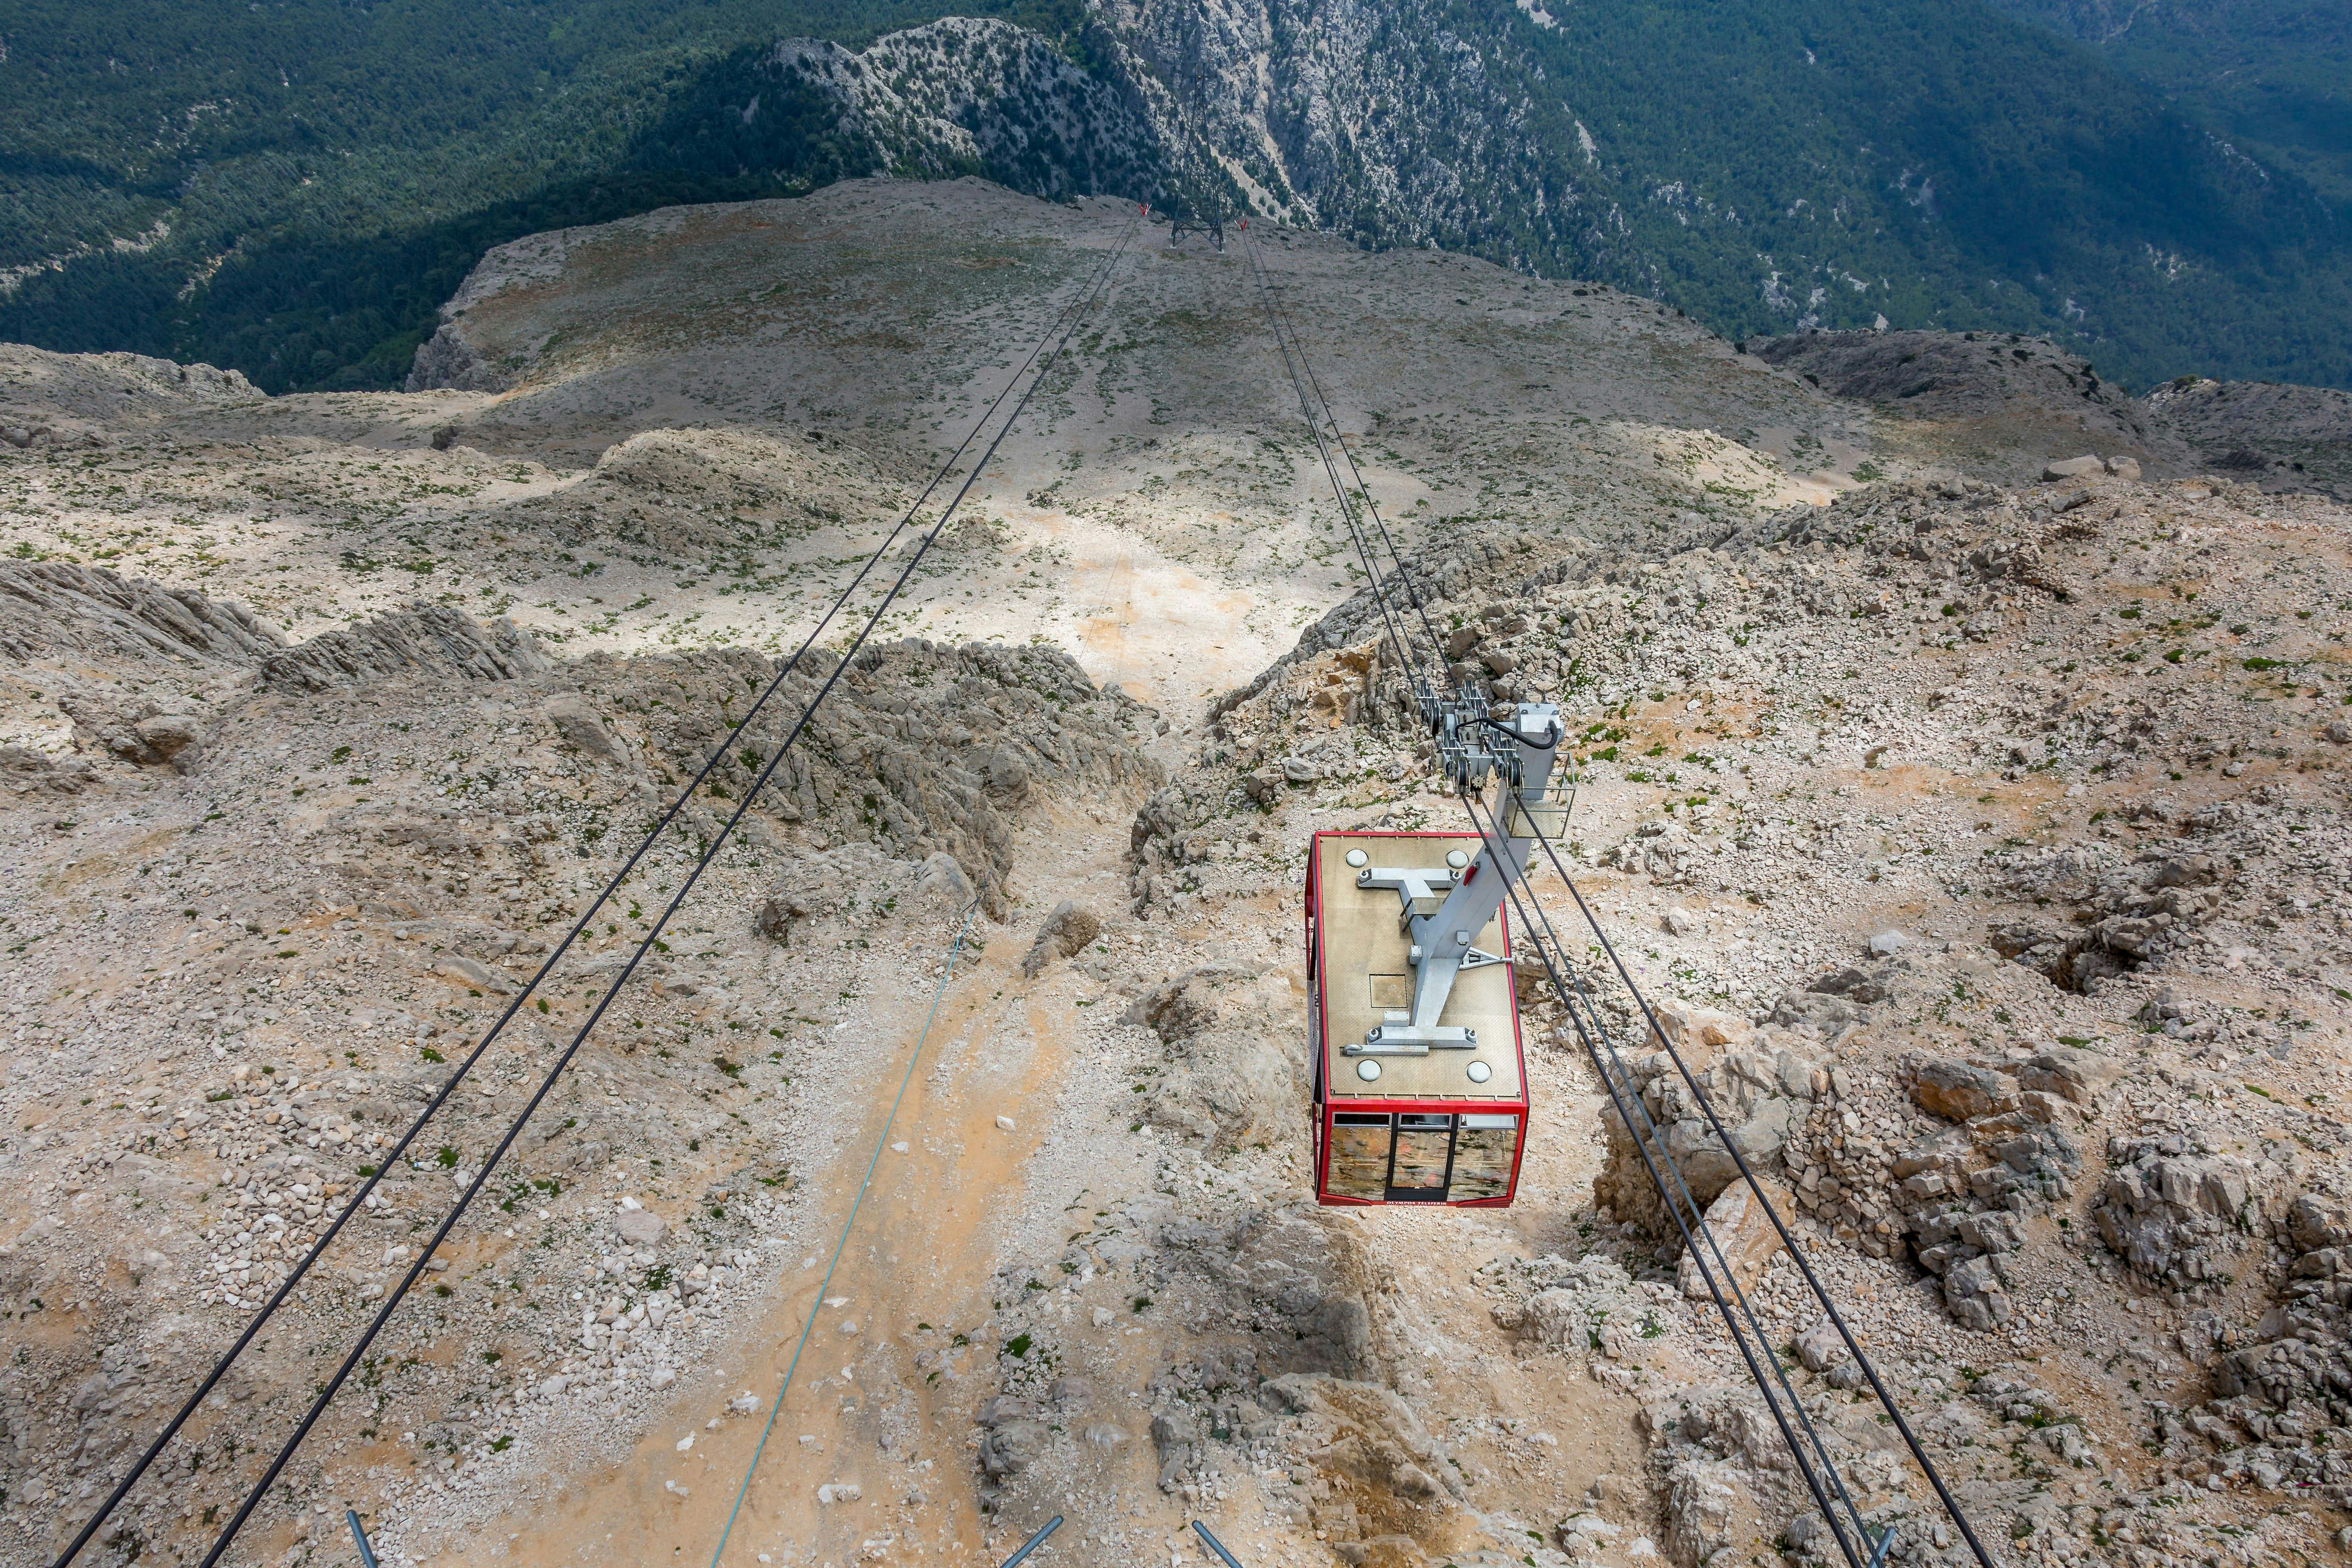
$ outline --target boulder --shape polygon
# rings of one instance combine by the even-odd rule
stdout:
[[[2075,1105],[2095,1111],[2126,1072],[2124,1063],[2071,1047],[2053,1046],[2036,1054],[2017,1072],[2016,1080],[2023,1089],[2054,1094]]]
[[[2251,1167],[2229,1155],[2189,1153],[2178,1139],[2118,1142],[2110,1150],[2111,1168],[2092,1217],[2103,1242],[2144,1278],[2176,1285],[2192,1284],[2230,1273],[2229,1260],[2241,1251],[2259,1213]]]
[[[620,1239],[633,1247],[648,1247],[658,1246],[668,1233],[668,1225],[657,1215],[645,1208],[625,1208],[614,1215],[609,1222],[612,1229]]]
[[[1024,977],[1034,979],[1053,958],[1073,958],[1099,935],[1102,924],[1097,917],[1067,900],[1057,904],[1042,925],[1022,965]]]
[[[2012,1315],[2010,1299],[1995,1261],[1990,1257],[1977,1257],[1954,1264],[1944,1272],[1944,1296],[1947,1308],[1956,1321],[1967,1328],[1988,1331],[2005,1325]]]
[[[2044,468],[2042,478],[2046,481],[2054,482],[2102,474],[2106,471],[2106,465],[2095,455],[2084,455],[2074,458],[2051,460]]]
[[[1724,1189],[1708,1207],[1704,1220],[1707,1237],[1694,1237],[1703,1248],[1709,1236],[1715,1246],[1702,1254],[1706,1269],[1701,1270],[1702,1256],[1686,1247],[1678,1267],[1677,1282],[1685,1298],[1708,1300],[1707,1272],[1714,1273],[1718,1289],[1722,1285],[1722,1267],[1727,1264],[1742,1291],[1751,1291],[1761,1279],[1769,1261],[1782,1247],[1781,1237],[1748,1184],[1738,1180]],[[1796,1211],[1787,1193],[1769,1182],[1760,1183],[1771,1205],[1785,1219]]]
[[[1911,1098],[1922,1110],[1948,1121],[1964,1121],[2016,1109],[2020,1101],[2020,1082],[2007,1074],[1954,1058],[1940,1058],[1928,1060],[1918,1068],[1911,1087]]]
[[[2297,1196],[2289,1205],[2286,1217],[2290,1237],[2298,1251],[2307,1253],[2352,1247],[2352,1211],[2338,1200],[2307,1193]]]
[[[600,762],[616,760],[621,754],[618,745],[593,707],[577,693],[564,693],[550,699],[543,711],[562,742]]]
[[[978,1421],[984,1432],[976,1458],[990,1480],[1000,1483],[1021,1474],[1034,1463],[1052,1438],[1051,1427],[1019,1403],[998,1396],[985,1403]]]
[[[1796,1337],[1794,1347],[1800,1362],[1810,1371],[1822,1373],[1850,1359],[1850,1352],[1843,1337],[1832,1322],[1825,1317]]]

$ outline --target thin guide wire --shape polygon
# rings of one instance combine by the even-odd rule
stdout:
[[[835,1270],[845,1250],[907,1091],[937,1017],[948,984],[955,975],[978,900],[967,903],[929,1008],[869,1158],[868,1165],[851,1204],[832,1256],[814,1298],[792,1356],[770,1409],[711,1558],[712,1568],[716,1568],[729,1542],[748,1489],[793,1382]]]
[[[1097,297],[1136,230],[1139,219],[1130,222],[1064,321],[1058,341],[987,447],[888,589],[875,605],[847,648],[703,853],[470,1183],[457,1206],[449,1213],[305,1414],[203,1560],[203,1568],[215,1564],[418,1279],[429,1260],[483,1188],[494,1170],[722,848],[866,641],[897,599],[1067,346],[1088,305]]]

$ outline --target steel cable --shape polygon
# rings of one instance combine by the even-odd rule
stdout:
[[[1100,292],[1140,222],[1134,218],[1069,308],[1049,328],[1045,340],[1055,343],[1051,353],[1036,370],[1010,413],[881,600],[876,605],[817,691],[772,752],[728,819],[516,1119],[356,1344],[324,1387],[203,1561],[205,1568],[217,1563],[268,1489],[422,1273],[427,1262],[473,1202],[497,1165],[725,844],[789,751],[898,595],[1068,345],[1077,325]],[[1037,363],[1034,350],[1024,366]],[[1003,405],[1002,394],[991,410]]]
[[[68,1568],[263,1328],[456,1090],[649,851],[799,667],[814,646],[1013,392],[1069,311],[1080,308],[1108,268],[1106,261],[1080,289],[1079,301],[1057,312],[1021,365],[830,605],[746,713],[714,750],[625,861],[472,1049],[437,1089],[312,1246],[210,1371],[54,1563],[54,1568]]]
[[[1305,420],[1331,486],[1352,545],[1365,571],[1370,588],[1382,619],[1384,632],[1397,656],[1400,669],[1410,675],[1413,668],[1407,639],[1389,602],[1375,558],[1367,550],[1352,512],[1297,365],[1293,360],[1291,342],[1275,304],[1254,244],[1244,228],[1244,247],[1276,343]]]
[[[1749,1348],[1746,1335],[1750,1333],[1785,1397],[1867,1550],[1866,1525],[1825,1445],[1774,1351],[1748,1296],[1655,1121],[1633,1087],[1633,1077],[1579,976],[1573,987],[1585,1005],[1580,1016],[1560,973],[1576,975],[1565,949],[1523,870],[1505,882],[1522,925],[1623,1124],[1633,1136],[1644,1165],[1765,1401],[1851,1565],[1863,1567],[1843,1530]],[[1490,848],[1502,841],[1491,807],[1481,823],[1479,797],[1468,793],[1462,797],[1474,826]],[[1727,1303],[1691,1228],[1694,1223],[1732,1296]],[[1672,1191],[1659,1171],[1659,1161],[1673,1178]],[[1745,1335],[1733,1313],[1734,1302],[1747,1326]],[[1609,1063],[1601,1060],[1601,1047],[1607,1049]],[[1507,858],[1496,854],[1498,863],[1507,868]],[[1691,1223],[1683,1219],[1686,1205]]]
[[[1360,497],[1394,566],[1394,577],[1416,614],[1430,642],[1433,662],[1446,674],[1449,684],[1457,688],[1444,657],[1443,641],[1430,618],[1425,599],[1415,585],[1363,479],[1328,395],[1306,353],[1295,321],[1290,321],[1286,305],[1280,303],[1277,291],[1269,290],[1276,298],[1276,308],[1288,327],[1292,341],[1299,345],[1299,360],[1354,482],[1354,494]],[[1259,265],[1244,221],[1242,225],[1245,247],[1250,247],[1254,268]]]
[[[1748,1182],[1752,1194],[1761,1206],[1792,1258],[1805,1278],[1813,1296],[1817,1299],[1866,1377],[1881,1405],[1902,1434],[1914,1457],[1983,1567],[1991,1568],[1991,1562],[1948,1488],[1887,1393],[1874,1368],[1871,1365],[1821,1284],[1809,1261],[1805,1258],[1780,1216],[1768,1201],[1747,1163],[1729,1136],[1687,1066],[1666,1040],[1662,1029],[1639,989],[1561,866],[1550,843],[1540,832],[1533,836],[1544,845],[1544,850],[1607,952],[1621,978],[1637,1000],[1643,1016],[1668,1051],[1685,1081],[1697,1099],[1717,1137],[1730,1152],[1739,1172]],[[1711,1295],[1721,1311],[1752,1377],[1770,1410],[1792,1457],[1804,1475],[1826,1523],[1829,1523],[1843,1552],[1853,1568],[1863,1568],[1852,1544],[1804,1456],[1804,1452],[1751,1352],[1730,1308],[1715,1284],[1708,1269],[1681,1217],[1681,1211],[1648,1152],[1649,1144],[1636,1132],[1636,1146],[1661,1196],[1666,1200],[1678,1229],[1682,1230],[1686,1247],[1689,1247],[1695,1262],[1699,1264],[1703,1278],[1706,1279]],[[1675,1184],[1681,1190],[1685,1200],[1693,1202],[1693,1214],[1698,1218],[1700,1230],[1708,1237],[1709,1247],[1717,1252],[1717,1261],[1724,1264],[1726,1278],[1732,1285],[1735,1295],[1740,1300],[1742,1315],[1748,1318],[1751,1331],[1757,1333],[1772,1365],[1776,1380],[1790,1401],[1853,1517],[1856,1531],[1867,1542],[1866,1527],[1801,1401],[1788,1384],[1785,1369],[1772,1354],[1759,1326],[1756,1324],[1752,1310],[1731,1274],[1710,1227],[1706,1225],[1703,1213],[1697,1208],[1679,1169],[1667,1154],[1661,1136],[1656,1142],[1659,1154],[1675,1169]],[[1316,422],[1305,388],[1299,384],[1298,372],[1291,359],[1291,347],[1280,324],[1276,326],[1277,345],[1283,349],[1286,369],[1289,373],[1329,478],[1352,543],[1360,559],[1364,559],[1375,599],[1380,605],[1386,624],[1385,633],[1399,648],[1401,661],[1402,660],[1402,640],[1398,637],[1393,615],[1383,593],[1381,574],[1375,568],[1369,547],[1357,524],[1319,428]],[[1539,956],[1543,958],[1557,992],[1580,1036],[1585,1035],[1585,1026],[1541,942],[1534,940],[1534,924],[1526,921],[1523,910],[1523,923],[1527,923]],[[1635,1124],[1619,1095],[1619,1088],[1587,1039],[1587,1047],[1626,1126],[1632,1131]],[[1382,541],[1387,546],[1400,579],[1418,608],[1421,597],[1411,587],[1410,570],[1398,554],[1383,529]],[[1269,294],[1268,311],[1270,317],[1277,315],[1270,299],[1270,290],[1257,264],[1255,247],[1249,246],[1254,272],[1255,272],[1262,293]],[[1518,902],[1517,886],[1526,883],[1524,869],[1514,878],[1507,877],[1506,889],[1516,906]],[[1479,830],[1482,840],[1491,845],[1499,841],[1499,824],[1491,837],[1486,827],[1479,826],[1475,810],[1471,810],[1472,823]],[[1654,1134],[1654,1123],[1649,1123],[1646,1106],[1642,1108],[1642,1117]],[[1612,1041],[1610,1055],[1623,1067]],[[1305,361],[1303,347],[1298,352],[1298,360]],[[1599,1015],[1593,1012],[1593,1023],[1599,1025]],[[1471,793],[1463,792],[1466,805]],[[1878,1543],[1883,1548],[1885,1544],[1885,1536]],[[1543,929],[1550,931],[1548,918]],[[1328,415],[1328,399],[1323,405]],[[1307,374],[1312,378],[1311,365]],[[1565,962],[1565,952],[1562,950],[1562,962]],[[1249,244],[1244,229],[1245,245]]]

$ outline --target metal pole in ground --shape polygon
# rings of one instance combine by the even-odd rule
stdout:
[[[372,1549],[362,1521],[354,1510],[347,1509],[346,1513],[347,1523],[363,1568],[379,1568],[378,1560]]]
[[[1196,1520],[1192,1521],[1191,1527],[1214,1554],[1229,1568],[1242,1568],[1241,1564],[1213,1534],[1203,1522]]]
[[[1063,1516],[1055,1515],[1035,1532],[1010,1557],[1002,1564],[1000,1568],[1014,1568],[1045,1542],[1064,1522]]]

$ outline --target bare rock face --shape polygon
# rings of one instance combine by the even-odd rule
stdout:
[[[934,179],[977,172],[1031,194],[1058,200],[1099,190],[1125,190],[1160,164],[1159,135],[1127,94],[1077,68],[1037,35],[1000,20],[951,17],[884,37],[860,54],[819,39],[786,39],[761,65],[777,103],[802,100],[820,110],[849,158],[873,168]],[[1083,149],[1074,167],[1068,155]]]
[[[2278,1300],[2247,1335],[2228,1334],[2232,1343],[2212,1366],[2212,1385],[2217,1398],[2204,1412],[2161,1422],[2168,1441],[2203,1447],[2200,1439],[2217,1439],[2225,1447],[2218,1466],[2228,1479],[2275,1488],[2291,1481],[2306,1487],[2352,1482],[2352,1461],[2311,1436],[2347,1425],[2347,1390],[2352,1390],[2352,1211],[2340,1197],[2307,1192],[2293,1200],[2280,1230],[2295,1255]]]
[[[1227,1146],[1282,1118],[1299,1088],[1295,1059],[1267,1037],[1284,1000],[1280,987],[1246,970],[1195,970],[1147,994],[1130,1006],[1121,1022],[1149,1026],[1161,1040],[1164,1066],[1139,1110],[1142,1121],[1206,1144]]]
[[[59,651],[184,661],[250,662],[283,649],[284,641],[244,607],[189,590],[169,589],[106,570],[55,562],[0,562],[0,653],[20,662]]]
[[[1115,688],[1097,688],[1072,658],[1053,649],[975,644],[951,647],[916,639],[868,648],[836,679],[823,706],[771,774],[755,805],[779,820],[819,831],[834,848],[867,843],[895,859],[919,861],[937,853],[951,857],[993,921],[1009,918],[1013,835],[1007,813],[1042,793],[1082,788],[1112,795],[1157,787],[1162,775],[1137,744],[1144,710]],[[805,658],[730,747],[728,736],[749,702],[776,679],[776,662],[741,649],[670,658],[583,661],[583,694],[642,740],[657,784],[688,777],[710,762],[709,794],[719,801],[740,800],[836,665],[822,651]],[[762,928],[780,935],[793,919],[790,889],[779,888],[782,898]],[[692,830],[708,831],[708,811],[698,802]],[[991,788],[1016,773],[1019,792]]]
[[[1913,1080],[1911,1097],[1923,1109],[1948,1121],[1963,1121],[2015,1109],[2020,1102],[2019,1081],[2006,1074],[1985,1067],[1948,1058],[1934,1058],[1924,1064]]]
[[[2148,849],[2123,863],[2095,846],[2028,851],[1997,860],[2011,892],[2039,906],[2073,904],[2073,920],[2062,925],[2039,913],[1993,921],[1990,931],[1994,947],[2004,956],[2038,971],[2061,987],[2082,993],[2165,953],[2190,930],[2212,921],[2222,906],[2225,868],[2214,857],[2173,846]]]
[[[12,743],[0,746],[0,786],[17,795],[77,795],[92,782],[94,771],[89,763],[79,757],[53,755],[30,747]]]
[[[1726,1266],[1742,1291],[1753,1289],[1771,1260],[1782,1248],[1782,1239],[1754,1190],[1745,1181],[1734,1181],[1708,1207],[1704,1217],[1707,1237],[1694,1237],[1703,1251],[1685,1250],[1677,1270],[1677,1283],[1686,1299],[1710,1300],[1706,1273],[1713,1272],[1718,1289],[1725,1289],[1722,1277]],[[1772,1183],[1763,1182],[1766,1198],[1785,1221],[1796,1212],[1788,1193]]]
[[[1746,1494],[1738,1468],[1727,1461],[1691,1458],[1679,1460],[1673,1468],[1668,1480],[1666,1546],[1669,1559],[1680,1568],[1696,1568],[1728,1546]]]
[[[818,940],[831,942],[854,935],[872,922],[875,907],[883,906],[944,923],[971,898],[971,881],[952,856],[938,852],[916,861],[891,858],[869,844],[856,843],[791,860],[781,872],[754,919],[757,931],[785,946],[802,940],[811,926],[823,931]]]
[[[499,681],[545,670],[550,666],[529,635],[504,619],[484,626],[448,605],[419,604],[350,628],[328,633],[262,660],[262,684],[278,689],[316,692],[375,678],[404,674],[426,674]]]
[[[1641,1154],[1641,1142],[1654,1126],[1698,1204],[1711,1205],[1739,1175],[1731,1147],[1760,1175],[1777,1170],[1788,1138],[1809,1116],[1828,1081],[1816,1064],[1792,1048],[1798,1038],[1755,1026],[1736,1016],[1671,1002],[1655,1009],[1659,1024],[1692,1071],[1732,1142],[1727,1148],[1666,1051],[1655,1050],[1626,1063],[1630,1079],[1619,1089],[1641,1105],[1629,1129],[1612,1103],[1601,1110],[1609,1152],[1603,1170],[1594,1182],[1595,1201],[1664,1239],[1676,1233]]]
[[[454,321],[444,321],[430,339],[418,345],[404,389],[409,393],[445,390],[498,393],[509,390],[512,383],[482,360]]]
[[[2144,1278],[2177,1286],[2198,1283],[2231,1271],[2230,1260],[2242,1252],[2261,1212],[2256,1171],[2245,1163],[2229,1155],[2192,1151],[2179,1137],[2154,1140],[2114,1140],[2109,1150],[2111,1168],[2093,1218],[2105,1245]]]
[[[1100,919],[1067,900],[1056,905],[1041,927],[1021,967],[1024,977],[1034,979],[1053,958],[1069,959],[1083,951],[1102,931]]]
[[[1327,1424],[1328,1438],[1317,1456],[1318,1464],[1413,1501],[1429,1501],[1465,1495],[1442,1448],[1423,1426],[1412,1408],[1391,1388],[1319,1374],[1296,1373],[1271,1380],[1260,1387],[1259,1398],[1268,1408],[1286,1415],[1313,1415]]]
[[[1643,1407],[1641,1424],[1651,1445],[1650,1468],[1664,1500],[1666,1556],[1682,1568],[1697,1568],[1750,1529],[1758,1512],[1757,1489],[1763,1477],[1789,1467],[1777,1426],[1752,1389],[1704,1385],[1650,1399]]]

